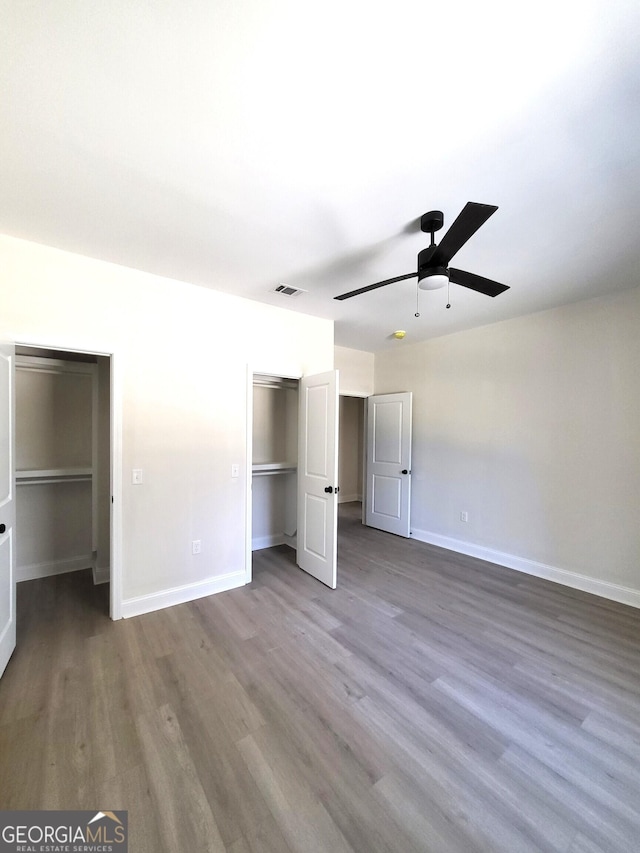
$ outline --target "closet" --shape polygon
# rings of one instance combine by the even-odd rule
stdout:
[[[254,373],[248,376],[249,407],[252,411],[249,425],[251,469],[251,487],[247,494],[247,515],[251,517],[251,536],[247,538],[247,572],[251,578],[251,551],[286,544],[296,549],[295,562],[298,567],[331,588],[337,585],[338,413],[338,371],[332,370],[303,377],[298,381]]]
[[[254,373],[253,380],[252,486],[252,551],[286,543],[295,549],[297,528],[297,467],[298,445],[298,381]]]
[[[16,579],[20,581],[92,567],[95,583],[109,579],[109,498],[110,492],[109,463],[109,359],[99,357],[34,350],[17,347],[16,352]]]

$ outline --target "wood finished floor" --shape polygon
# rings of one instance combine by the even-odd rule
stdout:
[[[416,542],[361,528],[355,504],[341,507],[338,590],[330,591],[295,568],[291,551],[284,547],[256,553],[251,586],[115,624],[107,618],[107,587],[93,588],[88,572],[23,583],[19,587],[17,649],[0,684],[0,809],[128,809],[131,853],[225,851],[232,853],[508,852],[631,853],[640,849],[640,611]]]

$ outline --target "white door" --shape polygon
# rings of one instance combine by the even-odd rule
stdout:
[[[0,676],[3,673],[16,644],[16,621],[15,546],[15,491],[14,430],[15,418],[14,367],[15,351],[13,345],[0,344]]]
[[[411,422],[412,396],[411,392],[369,396],[367,406],[366,510],[366,525],[406,537],[410,537],[411,455]]]
[[[337,538],[338,404],[338,370],[317,375],[305,377],[300,381],[299,406],[298,492],[298,509],[297,562],[298,566],[334,590],[337,582]]]

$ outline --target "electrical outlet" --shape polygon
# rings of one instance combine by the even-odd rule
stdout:
[[[193,540],[192,543],[192,554],[200,554],[201,552],[201,540]]]
[[[460,521],[465,523],[468,522],[468,512],[464,511],[460,511]]]

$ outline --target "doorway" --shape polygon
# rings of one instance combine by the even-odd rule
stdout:
[[[340,486],[339,503],[362,502],[365,491],[365,450],[366,398],[340,395],[339,408],[339,482]]]
[[[112,544],[113,446],[112,359],[109,355],[16,344],[15,350],[16,559],[16,583],[67,574],[66,583],[80,582],[79,571],[84,570],[82,584],[107,585],[107,594],[102,593],[96,600],[103,602],[106,614],[116,619],[113,584],[110,589],[113,561]]]
[[[252,579],[252,552],[262,547],[279,543],[295,544],[297,566],[331,588],[335,588],[337,580],[338,431],[338,373],[335,369],[319,374],[296,377],[262,373],[248,368],[247,383],[247,454],[246,583]],[[278,523],[275,533],[264,525],[275,519]],[[280,484],[277,507],[273,500],[276,484]],[[263,500],[258,510],[259,494]]]
[[[339,478],[340,484],[340,504],[359,502],[362,524],[406,537],[410,536],[412,394],[408,392],[362,397],[340,395]],[[353,519],[355,507],[348,513],[342,513],[340,517]]]

